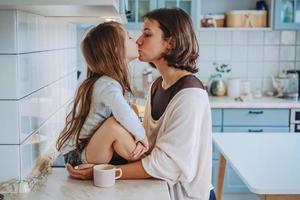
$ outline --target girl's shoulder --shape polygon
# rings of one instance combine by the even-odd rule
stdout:
[[[99,89],[103,88],[103,89],[108,87],[108,86],[121,88],[121,84],[120,86],[119,82],[112,78],[108,76],[104,75],[100,77],[95,83],[95,84],[94,88]]]

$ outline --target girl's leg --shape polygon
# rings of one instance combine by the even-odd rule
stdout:
[[[136,146],[133,136],[125,129],[112,117],[108,118],[94,134],[90,140],[86,148],[85,154],[88,163],[98,163],[96,164],[105,163],[109,163],[113,155],[114,151],[120,156],[127,160],[131,160],[131,154]]]

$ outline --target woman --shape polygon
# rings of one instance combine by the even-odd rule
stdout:
[[[212,189],[211,180],[212,141],[211,136],[211,114],[208,96],[201,83],[193,74],[197,72],[196,61],[198,57],[198,46],[196,38],[190,18],[185,12],[180,9],[159,9],[147,13],[144,17],[143,33],[137,41],[139,48],[139,58],[141,61],[148,62],[160,72],[161,77],[154,81],[150,89],[144,117],[144,125],[149,142],[149,148],[148,155],[142,159],[128,164],[117,166],[123,170],[123,179],[131,179],[148,178],[152,177],[164,180],[168,183],[171,199],[199,199],[204,200],[211,199],[215,199]],[[68,171],[73,178],[86,179],[92,178],[92,165],[80,165],[77,170],[71,166],[67,166]]]

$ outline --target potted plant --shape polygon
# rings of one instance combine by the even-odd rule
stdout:
[[[210,76],[209,81],[209,92],[214,96],[224,96],[226,93],[226,88],[225,79],[224,81],[225,76],[231,72],[231,69],[229,64],[223,64],[225,63],[219,64],[215,62],[214,61],[213,65],[215,68],[215,70],[216,72]]]

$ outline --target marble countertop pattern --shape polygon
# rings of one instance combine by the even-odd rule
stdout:
[[[241,101],[237,101],[232,97],[226,97],[228,96],[220,97],[213,97],[211,96],[209,97],[211,108],[285,108],[289,109],[296,108],[300,108],[300,101],[290,100],[279,98],[271,97],[253,98],[253,99],[242,102]]]
[[[71,179],[64,168],[53,168],[52,173],[48,175],[44,182],[39,184],[41,184],[37,191],[26,193],[16,193],[4,194],[4,199],[25,200],[54,200],[52,199],[61,200],[132,200],[151,200],[155,199],[166,200],[170,200],[167,184],[166,182],[159,180],[152,179],[142,180],[116,180],[116,184],[112,187],[108,188],[102,188],[94,186],[92,180],[84,180],[86,181]]]

